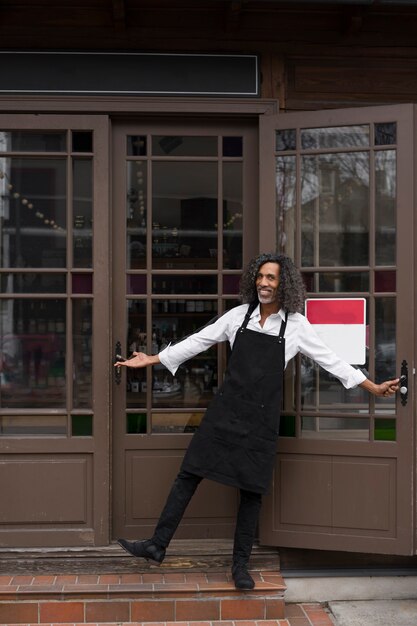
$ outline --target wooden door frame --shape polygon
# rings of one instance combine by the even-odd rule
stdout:
[[[318,440],[314,441],[288,437],[279,439],[276,472],[278,472],[280,460],[296,455],[346,455],[381,458],[394,457],[401,460],[397,485],[407,486],[396,490],[397,535],[391,539],[396,542],[395,552],[390,547],[390,540],[386,537],[386,547],[381,549],[381,538],[355,537],[354,544],[352,535],[326,535],[326,545],[323,546],[323,533],[304,532],[274,530],[274,497],[274,485],[265,501],[261,524],[261,539],[265,544],[289,547],[405,554],[413,554],[415,550],[415,418],[415,381],[414,338],[416,334],[416,319],[414,315],[412,328],[397,329],[397,374],[404,358],[409,364],[409,392],[407,408],[402,407],[399,394],[397,398],[397,442],[366,442],[368,453],[364,452],[363,442],[335,441]],[[287,128],[349,125],[370,122],[387,122],[401,119],[403,123],[397,125],[397,256],[401,248],[402,267],[410,267],[410,273],[397,272],[397,291],[406,297],[406,301],[397,302],[397,311],[400,306],[413,313],[417,310],[415,285],[412,279],[416,266],[414,247],[417,235],[414,211],[416,204],[416,190],[413,182],[416,176],[414,153],[417,112],[414,104],[330,110],[302,113],[290,113],[283,116],[269,116],[261,120],[260,127],[260,234],[261,248],[276,249],[275,170],[275,129],[278,118]],[[301,256],[301,242],[296,237],[295,248],[296,263],[300,266]],[[309,534],[308,545],[304,539]],[[394,452],[394,447],[399,448],[398,452]]]

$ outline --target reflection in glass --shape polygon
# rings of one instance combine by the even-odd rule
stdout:
[[[397,143],[397,126],[395,122],[390,123],[375,123],[375,145],[392,145]]]
[[[296,150],[296,129],[285,129],[283,130],[276,130],[276,151],[281,151]]]
[[[93,275],[90,273],[73,273],[71,279],[72,277],[72,294],[93,294]]]
[[[295,246],[295,221],[296,199],[296,156],[281,156],[276,158],[276,215],[277,237],[277,245],[279,252],[284,253],[294,258]]]
[[[195,432],[200,424],[204,414],[199,412],[187,413],[153,413],[152,418],[152,433],[191,433]]]
[[[133,135],[135,136],[127,136],[127,156],[146,156],[147,150],[147,139],[146,135],[139,136]]]
[[[67,417],[64,415],[4,415],[0,417],[0,436],[4,436],[8,437],[15,436],[25,437],[26,436],[35,437],[37,436],[42,437],[46,435],[63,436],[67,436]]]
[[[152,244],[153,264],[154,268],[217,268],[217,237],[218,219],[217,182],[217,164],[198,162],[154,162],[153,167],[153,221]]]
[[[302,431],[301,435],[303,438],[314,439],[354,440],[369,440],[369,418],[319,417],[302,417]]]
[[[229,269],[240,269],[242,265],[243,225],[243,200],[242,177],[242,163],[224,163],[223,168],[223,246],[224,252],[223,267]]]
[[[152,156],[184,156],[188,157],[209,156],[217,156],[218,150],[218,141],[216,136],[152,136]]]
[[[146,326],[146,301],[142,300],[127,300],[127,322],[128,332],[125,351],[123,356],[130,357],[133,352],[142,352],[155,354],[154,347],[150,345],[147,339]],[[146,368],[125,368],[126,384],[126,406],[129,408],[145,407],[146,403],[147,380]]]
[[[325,292],[334,293],[345,292],[350,294],[353,292],[369,292],[369,276],[368,272],[339,272],[304,272],[303,277],[306,288],[309,293],[321,293]]]
[[[147,231],[146,227],[147,213],[147,164],[143,161],[129,161],[127,164],[127,181],[126,204],[127,236],[126,247],[127,245],[127,267],[131,269],[142,269],[146,267],[146,239]]]
[[[188,361],[179,368],[174,376],[161,364],[153,367],[152,374],[153,405],[161,407],[206,407],[217,390],[217,346],[213,346],[208,350]],[[153,317],[153,325],[151,353],[155,354],[167,347],[169,343],[174,343],[182,338],[194,333],[213,319],[213,313],[205,310],[206,300],[186,300],[186,314],[179,315],[168,312],[162,313],[155,313]],[[153,305],[159,312],[164,306],[165,300],[153,300]]]
[[[243,157],[243,138],[238,136],[232,137],[223,137],[223,157]]]
[[[368,265],[369,261],[369,154],[362,152],[302,157],[302,187],[301,191],[302,209],[302,266],[318,265],[323,266],[337,266]]]
[[[76,437],[87,436],[91,437],[93,434],[93,415],[77,415],[71,415],[71,435]]]
[[[0,380],[0,408],[64,408],[66,395],[65,388],[65,353],[66,307],[65,300],[53,299],[16,299],[0,299],[0,349],[1,359]]]
[[[66,152],[66,131],[53,131],[43,132],[37,131],[0,131],[0,152]]]
[[[0,287],[2,293],[66,293],[66,275],[58,273],[42,273],[28,272],[26,273],[2,273],[0,276]]]
[[[92,202],[92,160],[74,158],[73,162],[73,265],[78,268],[81,267],[92,268]]]
[[[85,153],[86,152],[93,152],[93,135],[92,131],[72,131],[72,151],[75,152]]]
[[[301,130],[301,143],[302,149],[344,148],[353,147],[362,147],[369,146],[370,142],[370,132],[369,125],[360,125],[356,126],[349,126],[321,128],[305,129]]]
[[[334,407],[335,403],[339,405],[337,409],[340,412],[354,412],[367,413],[369,409],[369,393],[359,387],[351,389],[346,389],[338,379],[323,369],[311,359],[301,354],[301,404],[302,410],[324,409],[328,410]],[[367,376],[369,370],[369,356],[367,355],[366,364],[360,368]]]
[[[73,299],[73,332],[72,336],[73,342],[73,369],[74,373],[73,382],[73,408],[92,408],[92,299]]]
[[[1,267],[65,267],[66,260],[66,161],[55,159],[11,158],[0,158],[0,213],[1,221],[0,250]]]
[[[386,150],[384,151],[379,151],[375,153],[375,255],[377,265],[395,265],[396,261],[396,150]]]
[[[217,294],[217,275],[199,275],[194,273],[191,275],[154,275],[152,281],[152,293],[157,294]]]
[[[223,293],[229,295],[239,295],[240,279],[240,275],[229,275],[225,274],[223,277]]]
[[[381,382],[394,378],[398,375],[396,364],[396,299],[392,297],[375,298],[375,382]],[[375,398],[376,403],[385,409],[395,412],[395,401],[388,401],[383,398]]]

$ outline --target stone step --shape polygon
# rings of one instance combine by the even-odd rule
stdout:
[[[0,624],[85,623],[162,622],[185,622],[255,620],[284,620],[285,606],[284,597],[285,585],[279,572],[257,570],[251,572],[256,584],[255,589],[248,591],[236,590],[228,572],[188,572],[168,573],[159,571],[132,574],[102,573],[98,574],[16,575],[0,575]]]

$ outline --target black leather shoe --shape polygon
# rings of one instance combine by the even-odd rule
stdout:
[[[118,539],[117,541],[122,548],[134,557],[141,557],[161,564],[165,557],[165,548],[159,546],[152,542],[152,540],[136,541],[130,541],[123,539]]]
[[[244,589],[249,590],[255,588],[255,583],[253,579],[249,573],[246,566],[238,564],[232,567],[232,575],[235,585],[236,589]]]

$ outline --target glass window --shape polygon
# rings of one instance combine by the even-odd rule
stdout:
[[[24,437],[65,436],[67,435],[67,417],[64,415],[2,415],[0,418],[0,436],[7,437],[11,437],[15,436]]]
[[[129,161],[127,164],[127,181],[126,202],[127,238],[126,244],[127,248],[127,267],[133,269],[142,269],[146,267],[146,248],[147,226],[147,163],[143,161]]]
[[[92,131],[72,131],[72,151],[81,153],[93,151],[93,135]]]
[[[276,216],[277,238],[277,244],[279,251],[288,255],[294,258],[295,244],[295,227],[296,205],[296,156],[280,156],[276,158]]]
[[[146,312],[146,302],[143,300],[127,300],[127,309],[128,333],[125,352],[123,356],[127,357],[131,356],[133,352],[144,352],[150,354],[153,347],[147,339]],[[124,372],[126,377],[126,391],[127,407],[131,408],[146,407],[147,378],[147,372],[146,368],[125,368]],[[130,422],[128,421],[128,428]]]
[[[359,147],[370,146],[370,132],[369,125],[362,125],[360,126],[348,126],[321,128],[305,129],[301,130],[301,143],[302,149],[315,149]]]
[[[379,297],[375,299],[375,382],[381,382],[395,378],[398,374],[396,363],[396,298],[392,297]],[[395,399],[375,398],[375,402],[382,408],[395,414]]]
[[[301,219],[302,237],[302,265],[307,266],[315,265],[324,266],[348,266],[369,265],[369,154],[363,152],[302,157],[302,187],[301,191],[302,211]]]
[[[147,418],[146,413],[127,413],[126,415],[127,431],[126,429],[127,434],[146,434],[147,430]]]
[[[375,152],[375,255],[377,265],[395,265],[396,261],[396,150],[385,150]]]
[[[1,293],[8,293],[66,293],[66,275],[59,273],[36,273],[38,272],[16,273],[6,272],[0,274]]]
[[[390,123],[376,123],[374,128],[375,134],[375,145],[391,145],[397,143],[397,126],[395,122]]]
[[[66,300],[50,299],[0,299],[0,347],[2,362],[0,394],[0,407],[5,408],[59,408],[65,406],[66,389],[65,380],[66,363],[65,359],[66,349],[65,339],[66,321]]]
[[[218,140],[216,136],[152,136],[152,156],[170,156],[174,157],[179,156],[192,157],[217,156],[218,152]]]
[[[147,139],[146,135],[141,135],[137,136],[136,135],[132,136],[127,136],[127,156],[146,156],[147,152]]]
[[[152,251],[154,268],[185,268],[190,269],[217,268],[218,189],[217,180],[217,163],[189,162],[177,162],[157,162],[153,164],[153,212]]]
[[[235,137],[223,137],[223,157],[243,157],[243,138],[237,136]]]
[[[74,225],[73,232],[73,264],[75,268],[84,267],[88,268],[92,267],[92,256],[93,252],[92,247],[93,238],[92,233],[93,208],[92,185],[92,160],[73,158],[73,221]]]
[[[71,415],[71,434],[73,437],[90,436],[90,438],[93,434],[93,415]]]
[[[369,418],[333,417],[308,417],[302,417],[302,437],[307,439],[362,440],[369,440]]]
[[[203,417],[204,413],[198,412],[187,413],[185,412],[178,412],[172,413],[153,413],[152,418],[152,433],[193,433],[198,427]]]
[[[65,152],[67,140],[65,131],[0,131],[0,152]]]
[[[283,130],[276,130],[276,151],[281,151],[296,150],[296,129],[285,129]]]
[[[234,269],[238,269],[242,267],[243,234],[243,206],[242,167],[242,163],[224,163],[223,168],[223,249],[224,253],[223,264],[223,268]]]
[[[73,332],[72,336],[73,342],[73,369],[74,373],[73,384],[73,408],[92,408],[92,299],[73,299]]]
[[[325,292],[334,293],[345,292],[350,294],[354,293],[369,292],[369,276],[368,272],[336,272],[315,272],[311,273],[304,272],[303,277],[306,288],[309,293],[321,293]]]
[[[190,275],[154,275],[152,281],[152,293],[157,294],[200,294],[204,295],[209,294],[217,294],[217,286],[218,284],[217,275],[199,275],[194,273]]]
[[[35,267],[39,268],[62,267],[66,266],[66,199],[67,191],[66,160],[51,159],[17,158],[0,158],[0,215],[2,226],[0,237],[0,263],[2,267]]]

